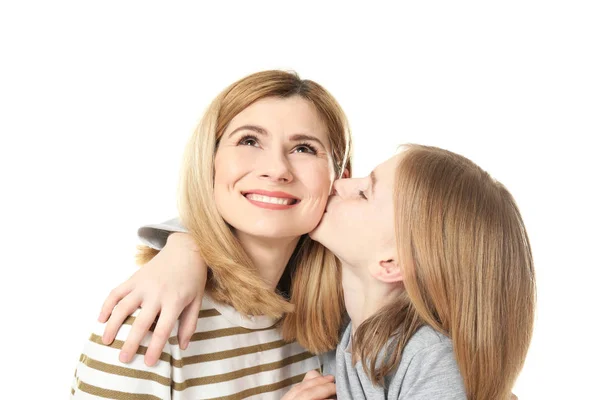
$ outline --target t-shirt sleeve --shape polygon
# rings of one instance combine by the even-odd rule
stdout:
[[[399,399],[421,400],[466,400],[466,396],[463,383],[462,377],[454,356],[452,346],[447,343],[439,343],[426,347],[415,354],[410,362],[403,381]]]
[[[80,356],[73,379],[71,390],[71,399],[105,398],[115,398],[132,399],[136,398],[153,399],[171,399],[171,368],[172,346],[167,342],[158,363],[151,367],[146,366],[144,362],[144,356],[138,352],[130,363],[126,364],[120,362],[118,356],[131,327],[131,324],[139,310],[130,317],[120,329],[114,342],[110,345],[104,345],[101,340],[105,324],[97,323]],[[150,340],[151,333],[149,331],[143,340],[140,349],[143,353]]]
[[[138,231],[138,237],[143,244],[160,251],[165,245],[168,237],[171,233],[178,232],[187,232],[187,230],[183,227],[179,218],[175,218],[159,224],[146,225],[139,228]]]

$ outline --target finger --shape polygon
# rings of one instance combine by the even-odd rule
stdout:
[[[146,352],[144,359],[146,366],[153,366],[158,361],[174,327],[181,310],[173,305],[164,306],[160,312],[160,316],[157,323],[151,338],[151,342]]]
[[[316,378],[321,377],[321,374],[318,372],[314,370],[311,370],[306,373],[303,379],[303,381],[305,381]]]
[[[98,321],[103,323],[107,321],[111,314],[115,306],[127,295],[131,292],[132,286],[129,280],[119,285],[113,289],[105,300],[102,306],[101,311],[98,318]]]
[[[158,305],[154,306],[144,306],[138,315],[136,316],[126,340],[124,343],[119,355],[119,360],[122,362],[128,362],[132,359],[145,335],[148,333],[160,310]]]
[[[298,396],[302,393],[311,389],[316,386],[331,383],[333,383],[334,378],[331,374],[326,376],[320,376],[312,379],[306,380],[292,387],[292,388],[288,393],[290,398],[296,399],[295,395]]]
[[[114,308],[106,324],[102,339],[102,342],[106,345],[112,343],[119,329],[122,325],[125,319],[135,311],[138,309],[141,304],[141,299],[140,299],[132,293],[130,293],[121,300]]]
[[[336,388],[335,383],[331,382],[325,382],[305,389],[298,393],[294,399],[297,400],[306,400],[323,399],[335,396],[336,392]]]
[[[192,336],[196,330],[198,318],[200,311],[202,302],[202,298],[198,296],[184,310],[180,318],[178,335],[179,345],[182,350],[186,349]]]

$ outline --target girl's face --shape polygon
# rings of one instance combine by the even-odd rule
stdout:
[[[215,155],[215,174],[214,195],[218,210],[225,221],[237,231],[255,236],[269,238],[296,237],[311,231],[318,224],[326,205],[334,175],[328,132],[317,111],[311,103],[298,96],[286,98],[271,97],[259,100],[248,107],[231,120],[221,139]]]
[[[396,257],[395,219],[393,194],[395,182],[395,175],[400,155],[396,155],[375,168],[370,175],[364,178],[341,179],[334,182],[334,192],[330,198],[324,215],[318,227],[310,234],[311,238],[319,242],[329,249],[345,263],[355,266],[368,266]]]

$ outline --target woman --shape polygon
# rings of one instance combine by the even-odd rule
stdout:
[[[281,71],[267,71],[252,75],[232,84],[212,102],[187,146],[182,171],[180,214],[203,257],[211,266],[201,314],[203,322],[193,335],[193,344],[179,347],[176,340],[170,340],[160,348],[160,361],[152,368],[135,359],[130,367],[118,363],[118,356],[128,329],[124,326],[110,346],[103,345],[99,335],[104,326],[99,326],[86,345],[76,371],[72,393],[76,399],[92,395],[113,398],[242,398],[250,396],[279,399],[292,384],[300,382],[307,371],[321,368],[319,360],[293,340],[314,352],[335,348],[343,310],[339,288],[338,270],[334,255],[305,235],[317,225],[325,207],[334,177],[348,168],[349,138],[346,119],[335,99],[318,84]],[[127,322],[150,328],[153,320],[152,307],[146,303]],[[154,336],[167,338],[178,334],[159,321],[154,328]],[[323,296],[297,301],[298,283]],[[296,304],[293,314],[288,297]],[[152,257],[146,250],[140,257]]]
[[[366,179],[338,179],[322,220],[310,236],[334,252],[342,262],[342,278],[346,308],[351,319],[342,336],[334,360],[325,361],[325,372],[335,372],[338,398],[477,399],[507,399],[524,362],[532,334],[535,297],[535,280],[528,237],[516,204],[507,189],[466,158],[438,148],[409,145],[397,156],[382,164]],[[332,382],[313,373],[286,395],[285,399],[324,398],[332,394]]]

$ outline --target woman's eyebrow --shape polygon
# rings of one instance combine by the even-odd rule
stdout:
[[[288,139],[295,142],[304,141],[313,141],[318,143],[322,148],[327,149],[323,143],[320,139],[315,136],[306,134],[294,134]],[[229,137],[233,136],[236,133],[242,130],[249,130],[257,133],[263,135],[268,135],[267,130],[257,125],[242,125],[231,132],[228,136]]]
[[[267,131],[263,128],[259,126],[255,125],[242,125],[231,132],[228,136],[229,137],[230,137],[239,131],[244,130],[250,130],[262,135],[268,135]]]
[[[322,148],[326,149],[325,145],[321,142],[321,140],[314,136],[305,134],[295,134],[290,137],[291,142],[292,141],[314,141],[321,145]]]

